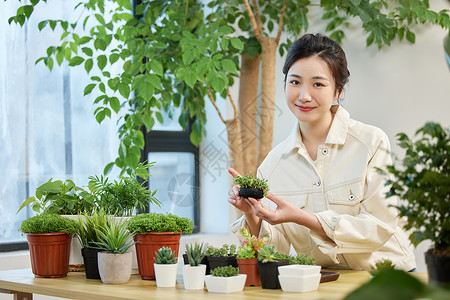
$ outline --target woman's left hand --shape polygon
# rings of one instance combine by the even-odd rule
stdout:
[[[297,222],[298,224],[299,219],[304,212],[298,207],[294,204],[274,195],[268,192],[266,197],[277,205],[276,211],[271,210],[265,205],[259,201],[253,198],[249,198],[248,202],[252,209],[255,215],[273,225],[281,223],[290,222]]]

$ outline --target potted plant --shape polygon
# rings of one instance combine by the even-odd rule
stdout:
[[[206,272],[206,265],[200,263],[205,255],[205,245],[202,243],[195,243],[193,244],[186,244],[186,252],[189,261],[189,265],[183,265],[183,281],[185,289],[194,290],[204,289],[204,283]]]
[[[60,216],[56,214],[44,213],[27,219],[22,222],[20,229],[23,233],[26,233],[29,246],[32,271],[35,277],[49,277],[54,278],[66,276],[69,270],[69,257],[71,237],[77,230],[77,225],[75,221]]]
[[[189,234],[193,232],[193,221],[187,218],[177,216],[172,214],[150,213],[135,215],[129,220],[128,225],[129,230],[136,233],[133,239],[137,242],[136,246],[137,261],[139,269],[139,273],[142,279],[155,279],[154,267],[152,263],[155,251],[164,246],[169,247],[174,251],[176,257],[178,257],[179,244],[182,232]]]
[[[281,254],[275,251],[275,246],[273,245],[265,244],[262,249],[259,250],[258,255],[258,268],[261,280],[261,284],[262,288],[267,289],[279,289],[281,288],[278,277],[279,274],[278,269],[279,266],[288,265],[289,263],[289,256]]]
[[[173,287],[176,285],[177,263],[177,258],[174,251],[169,247],[161,247],[155,254],[154,258],[155,262],[154,266],[156,282],[157,287]]]
[[[102,251],[98,253],[98,266],[101,279],[104,284],[123,284],[128,282],[131,276],[132,266],[132,253],[128,251],[132,245],[134,245],[133,237],[134,233],[128,231],[126,221],[115,221],[111,220],[107,223],[110,225],[98,230],[100,241],[96,243]]]
[[[287,257],[289,261],[289,265],[279,266],[278,269],[279,274],[278,278],[282,290],[286,292],[307,292],[317,290],[321,279],[321,266],[315,265],[315,258],[307,256],[298,252],[296,256],[290,255]]]
[[[385,270],[387,270],[396,269],[396,268],[392,261],[388,259],[382,259],[375,262],[375,265],[371,265],[369,272],[370,273],[370,277],[372,278],[381,272]]]
[[[245,274],[239,274],[239,269],[235,267],[231,266],[226,266],[222,267],[218,267],[211,271],[211,275],[205,275],[205,282],[208,292],[223,293],[230,293],[242,291],[244,287],[247,275]]]
[[[258,252],[267,242],[267,238],[262,239],[252,235],[245,228],[241,230],[242,235],[247,238],[243,241],[243,246],[238,249],[236,258],[240,273],[247,275],[245,286],[261,286],[261,282],[257,264],[258,259],[257,258]]]
[[[82,246],[81,251],[85,268],[85,274],[87,279],[101,279],[98,268],[98,252],[101,251],[98,247],[98,243],[100,242],[100,236],[99,232],[104,231],[109,225],[110,220],[103,209],[95,209],[91,216],[85,213],[78,216],[78,227],[77,236],[81,246]]]
[[[403,159],[395,158],[393,164],[389,165],[384,169],[377,170],[387,176],[387,183],[390,187],[387,197],[397,196],[404,201],[400,202],[396,207],[401,217],[406,217],[405,230],[413,230],[409,237],[412,243],[416,246],[424,240],[429,240],[434,244],[425,254],[425,261],[427,265],[430,281],[436,283],[445,284],[450,282],[450,211],[449,207],[450,199],[450,128],[444,128],[438,123],[429,122],[415,132],[414,139],[403,133],[397,133],[398,145],[406,151]]]
[[[235,177],[233,181],[235,184],[239,185],[239,196],[246,198],[252,198],[259,199],[265,197],[269,188],[267,182],[269,180],[260,179],[250,174],[246,174],[248,175]]]
[[[207,258],[208,264],[211,271],[217,267],[222,266],[226,266],[230,265],[234,267],[238,267],[236,259],[236,245],[232,244],[231,245],[223,244],[221,248],[216,248],[212,246],[208,247],[205,253]]]

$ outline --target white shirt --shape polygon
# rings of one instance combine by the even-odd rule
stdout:
[[[381,129],[350,119],[349,113],[340,106],[336,113],[325,142],[319,146],[316,161],[312,161],[302,141],[298,122],[287,139],[272,149],[258,170],[258,177],[267,179],[271,193],[295,204],[300,208],[316,215],[327,235],[333,242],[326,240],[308,228],[294,223],[286,223],[271,225],[262,220],[260,236],[269,238],[269,243],[275,245],[277,251],[288,254],[291,246],[298,252],[315,257],[318,264],[324,267],[338,267],[362,270],[368,270],[379,259],[389,259],[399,268],[407,271],[416,267],[415,259],[410,242],[406,234],[400,226],[397,209],[389,205],[397,205],[398,197],[385,198],[388,189],[385,185],[386,179],[376,171],[376,167],[381,168],[391,163],[389,139]],[[243,227],[248,228],[244,216],[229,226],[231,230],[243,239],[239,232]],[[274,210],[276,205],[268,199],[261,199],[265,204]]]

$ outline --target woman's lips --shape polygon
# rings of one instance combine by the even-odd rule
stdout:
[[[301,112],[302,111],[307,112],[313,110],[314,108],[315,107],[301,106],[297,106]]]

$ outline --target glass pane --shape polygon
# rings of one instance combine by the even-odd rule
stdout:
[[[152,191],[157,189],[156,198],[162,202],[161,207],[154,205],[150,205],[150,212],[164,213],[168,212],[174,214],[194,220],[194,211],[195,195],[198,191],[195,185],[195,158],[193,153],[181,152],[151,152],[148,157],[148,161],[155,162],[154,166],[150,168],[150,188]]]
[[[183,129],[179,123],[178,120],[182,110],[180,107],[178,108],[172,106],[169,112],[162,110],[159,111],[161,114],[163,118],[163,122],[162,124],[156,121],[152,129],[152,130],[159,131],[183,131]]]

